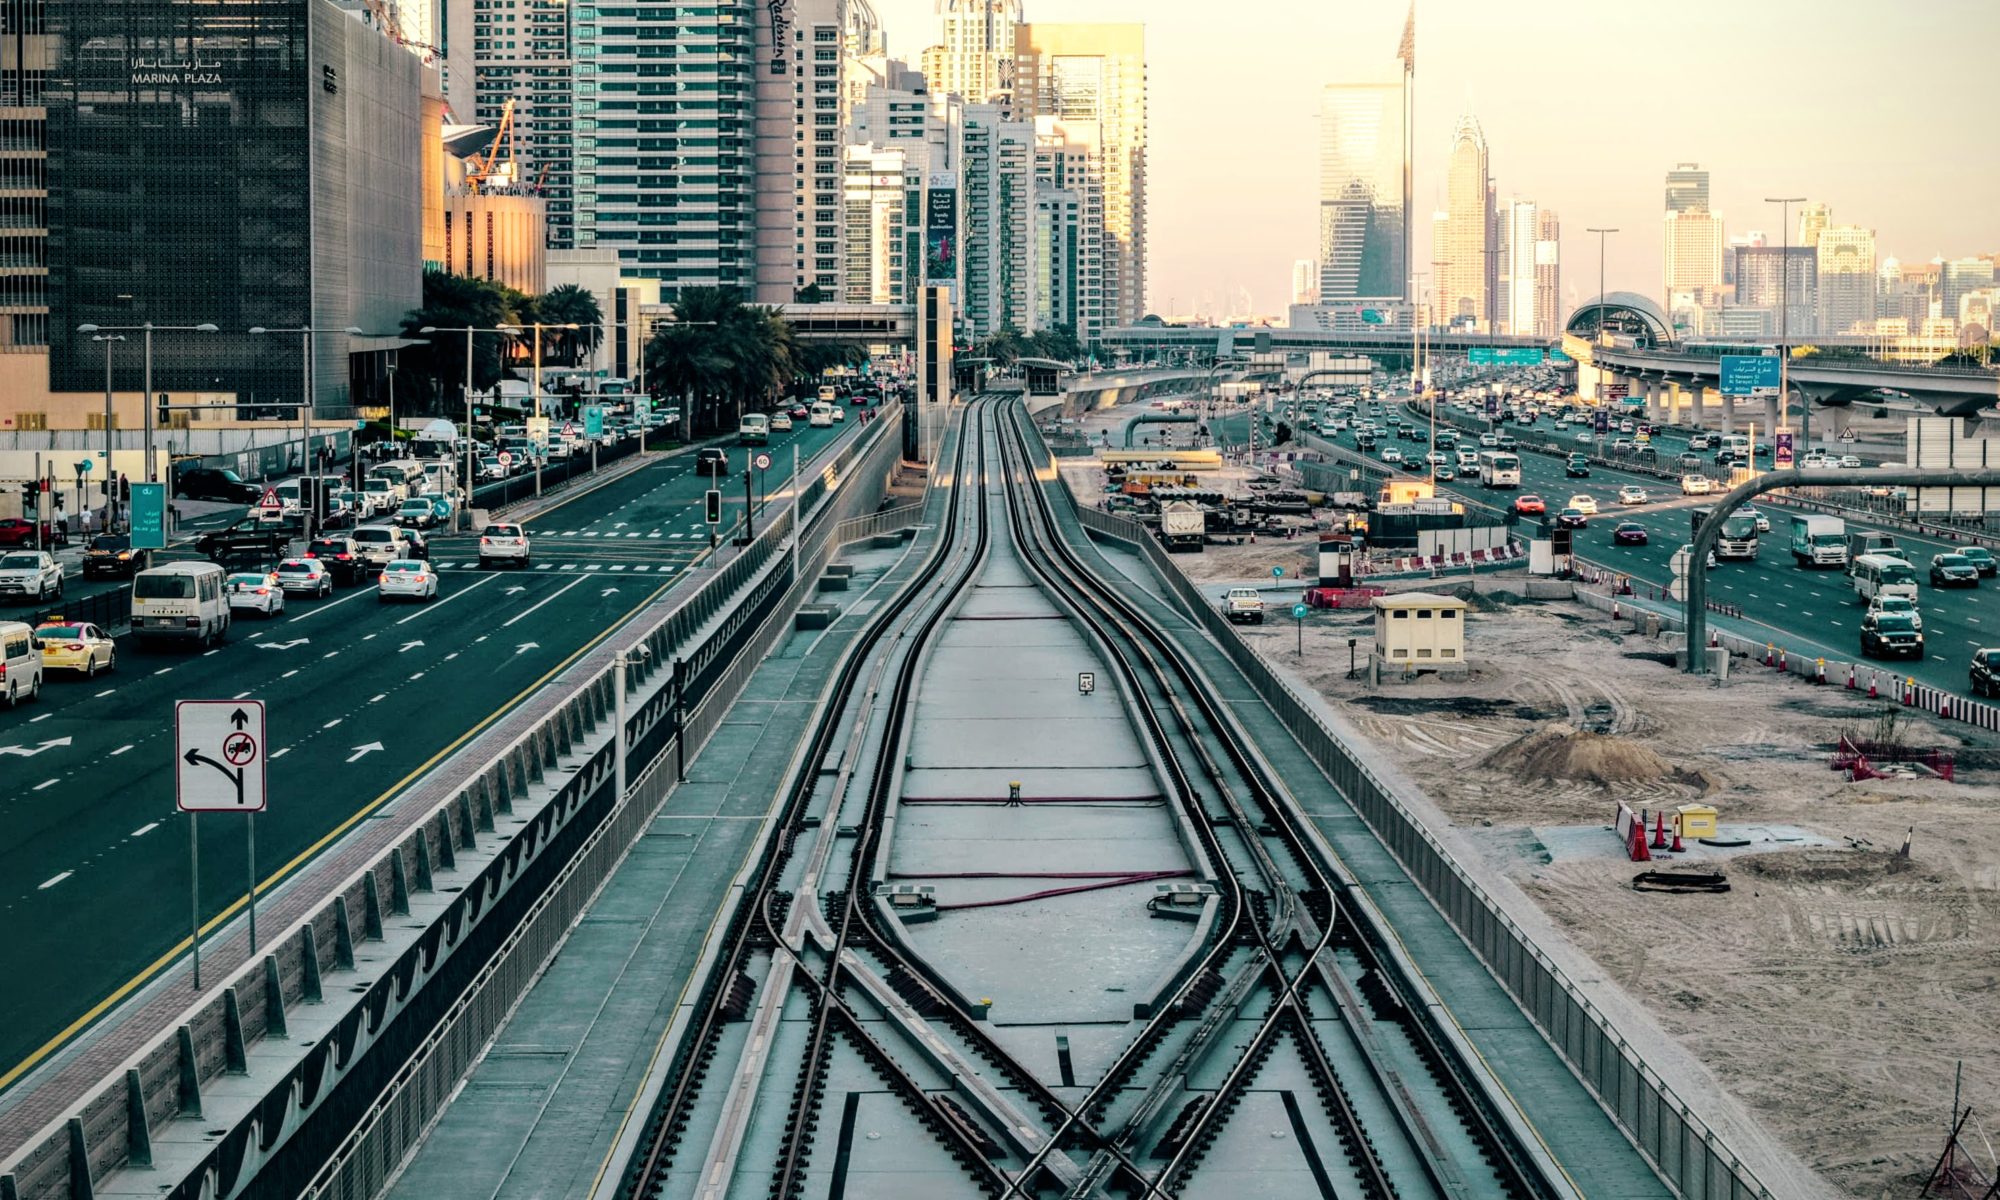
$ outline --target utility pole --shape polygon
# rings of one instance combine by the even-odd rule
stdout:
[[[1788,323],[1789,311],[1789,209],[1792,204],[1804,203],[1804,198],[1766,198],[1767,203],[1781,204],[1781,242],[1780,275],[1781,288],[1779,353],[1781,361],[1780,420],[1781,428],[1789,430],[1789,415],[1788,365],[1790,356]],[[1802,454],[1809,448],[1810,432],[1810,399],[1802,407],[1800,447],[1797,452]]]

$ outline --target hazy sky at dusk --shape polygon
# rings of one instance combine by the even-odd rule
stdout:
[[[1532,0],[1418,0],[1415,235],[1420,263],[1428,263],[1429,212],[1442,204],[1444,162],[1454,118],[1468,108],[1485,128],[1498,196],[1520,195],[1557,210],[1563,221],[1564,299],[1595,292],[1599,253],[1587,225],[1617,226],[1608,261],[1608,285],[1660,296],[1664,172],[1681,160],[1712,170],[1712,201],[1730,232],[1779,229],[1772,194],[1829,202],[1835,220],[1875,228],[1880,253],[1909,261],[2000,250],[2000,153],[1995,152],[1994,52],[2000,44],[2000,3],[1995,0],[1683,0],[1616,5]],[[1407,0],[1024,0],[1029,21],[1141,21],[1147,26],[1150,75],[1150,308],[1233,312],[1231,297],[1246,288],[1259,311],[1283,313],[1293,259],[1316,256],[1317,98],[1324,82],[1392,80]],[[939,29],[932,0],[873,0],[895,54],[915,64]]]

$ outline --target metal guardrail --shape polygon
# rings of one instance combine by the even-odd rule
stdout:
[[[427,930],[388,964],[376,963],[348,1014],[186,1171],[161,1189],[172,1196],[232,1197],[291,1150],[291,1136],[341,1095],[375,1047],[410,1033],[396,1019],[418,1007],[445,1032],[406,1052],[406,1061],[334,1156],[312,1156],[328,1195],[373,1195],[348,1186],[385,1177],[419,1132],[413,1114],[434,1111],[558,944],[573,915],[623,853],[632,805],[611,796],[612,651],[603,646],[544,691],[545,714],[509,737],[503,724],[452,761],[479,763],[468,777],[421,781],[404,802],[426,806],[418,821],[322,898],[282,892],[273,910],[304,898],[303,909],[249,961],[237,936],[217,934],[205,958],[226,976],[63,1116],[54,1116],[6,1161],[0,1192],[11,1200],[83,1200],[114,1169],[152,1165],[152,1130],[180,1117],[202,1116],[201,1093],[218,1075],[241,1071],[251,1046],[285,1034],[303,1005],[322,1003],[356,965],[357,946],[384,939],[384,921],[409,913],[413,896],[442,908]],[[724,657],[749,622],[762,618],[790,578],[788,510],[635,640],[653,652],[630,676],[638,702],[627,726],[656,755],[671,745],[672,688],[659,678],[681,652],[680,678],[715,676],[698,711],[712,713],[706,728],[686,727],[704,738],[727,705],[717,687],[739,686],[754,658]],[[901,452],[894,407],[822,467],[801,506],[818,527],[869,501],[866,487],[849,489],[817,513],[819,499],[851,477],[887,471]],[[441,889],[437,874],[453,872],[460,852],[484,857],[475,875]],[[441,992],[457,997],[438,1018],[428,1016]],[[497,820],[510,815],[519,823],[493,843]],[[761,578],[747,604],[739,594]]]
[[[900,505],[841,522],[831,536],[833,541],[841,543],[857,541],[864,538],[893,534],[912,527],[920,520],[924,505],[920,502]]]
[[[1641,1052],[1618,1033],[1610,1020],[1463,869],[1427,828],[1314,714],[1311,707],[1275,674],[1137,522],[1075,505],[1059,480],[1047,485],[1072,507],[1085,530],[1133,545],[1144,555],[1186,613],[1222,649],[1287,730],[1410,875],[1677,1196],[1693,1200],[1752,1200],[1771,1196],[1769,1190],[1645,1062]]]

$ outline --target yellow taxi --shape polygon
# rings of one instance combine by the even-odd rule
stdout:
[[[41,649],[44,670],[65,670],[78,672],[87,678],[93,677],[100,671],[111,671],[115,665],[115,644],[110,636],[93,624],[54,621],[43,623],[35,629],[34,636]]]

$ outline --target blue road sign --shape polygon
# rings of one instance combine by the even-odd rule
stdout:
[[[604,431],[604,408],[600,405],[587,405],[583,407],[584,428],[585,436],[594,439],[600,437]]]
[[[1742,396],[1775,395],[1780,387],[1781,360],[1775,355],[1725,355],[1721,357],[1720,376],[1720,391],[1727,396]]]
[[[1309,609],[1307,605],[1303,603],[1298,603],[1293,606],[1292,613],[1295,619],[1301,619],[1308,614]]]

